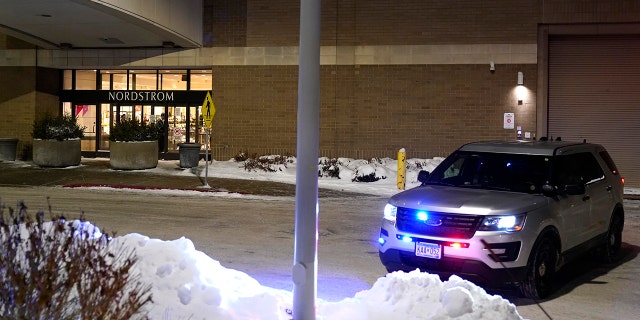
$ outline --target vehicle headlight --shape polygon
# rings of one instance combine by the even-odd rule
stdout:
[[[393,205],[389,204],[386,204],[385,208],[384,206],[384,219],[394,222],[396,221],[397,207]]]
[[[518,215],[490,216],[484,218],[478,231],[499,231],[514,232],[522,230],[525,220],[526,214],[520,214]]]

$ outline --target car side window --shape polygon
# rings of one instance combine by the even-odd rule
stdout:
[[[559,156],[556,158],[555,175],[555,180],[558,186],[562,186],[580,184],[588,184],[604,178],[604,174],[599,164],[592,154],[584,152],[586,153],[581,153]]]
[[[568,185],[580,184],[584,182],[580,174],[580,171],[578,167],[579,160],[576,154],[558,156],[555,161],[554,174],[555,181],[558,186],[561,187]]]
[[[604,179],[604,173],[597,160],[591,153],[580,153],[578,155],[583,176],[585,184],[587,184]]]

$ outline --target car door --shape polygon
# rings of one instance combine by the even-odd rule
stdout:
[[[581,173],[580,162],[580,157],[578,154],[558,155],[554,161],[554,183],[557,189],[557,194],[555,198],[555,205],[557,206],[558,220],[563,246],[563,251],[589,240],[590,209],[591,203],[584,192],[576,192],[581,186],[584,187],[584,178]]]
[[[604,171],[593,154],[589,153],[578,154],[579,159],[579,163],[585,184],[585,197],[590,206],[589,219],[589,223],[587,232],[590,239],[607,231],[609,219],[612,211],[611,204],[614,203],[611,184],[606,180]]]

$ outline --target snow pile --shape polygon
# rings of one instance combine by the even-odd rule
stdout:
[[[522,319],[513,304],[499,296],[488,295],[483,289],[454,275],[447,281],[442,282],[437,275],[422,273],[416,270],[408,273],[400,272],[391,273],[377,281],[370,290],[358,293],[354,298],[349,298],[337,303],[324,305],[317,309],[328,319],[367,319],[371,320],[396,319],[458,319],[462,320],[481,319]]]
[[[138,257],[137,269],[143,283],[152,285],[153,304],[148,307],[150,319],[274,319],[291,319],[292,292],[262,286],[254,279],[242,272],[225,268],[202,252],[196,250],[191,240],[185,238],[169,241],[155,240],[139,234],[130,234],[113,239],[123,244],[122,249],[134,249]],[[470,320],[521,319],[514,305],[501,297],[488,295],[483,289],[456,276],[444,282],[434,275],[416,271],[408,273],[395,272],[379,279],[370,290],[360,292],[353,297],[336,302],[317,301],[317,318],[330,320],[435,319],[443,320],[450,319]]]

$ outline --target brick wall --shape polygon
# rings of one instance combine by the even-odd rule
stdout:
[[[35,67],[2,67],[0,71],[0,87],[4,89],[0,91],[0,138],[18,138],[18,144],[16,158],[21,159],[30,159],[32,142],[31,132],[35,118],[47,112],[57,114],[59,106],[59,100],[53,87],[57,87],[57,77],[51,75],[57,75],[57,71],[50,70],[43,73],[37,72]]]
[[[5,67],[0,69],[0,87],[4,89],[0,91],[0,116],[2,125],[0,125],[0,137],[5,138],[18,138],[18,144],[16,158],[21,159],[30,153],[28,151],[31,144],[31,130],[35,114],[36,96],[34,88],[35,86],[35,68],[29,67]]]
[[[518,71],[523,71],[527,76],[526,87],[535,93],[536,66],[532,65],[509,65],[502,67],[499,72],[490,73],[486,65],[418,65],[388,66],[373,65],[369,66],[323,66],[321,72],[320,149],[323,156],[335,157],[344,156],[356,158],[393,157],[399,148],[406,148],[410,157],[426,158],[445,155],[460,145],[475,140],[516,139],[516,130],[503,129],[504,112],[515,112],[516,125],[535,135],[535,101],[533,95],[525,99],[523,105],[518,105],[514,92]],[[259,154],[295,154],[297,123],[297,66],[214,67],[214,100],[217,110],[213,125],[213,154],[216,159],[229,159],[241,151]]]
[[[398,1],[378,0],[359,1],[355,0],[322,0],[322,45],[395,45],[461,43],[531,43],[536,41],[537,24],[540,20],[541,8],[537,0],[518,0],[478,1],[474,0],[452,1],[435,1],[413,0]],[[247,0],[247,46],[286,46],[299,44],[299,1],[276,0]]]
[[[206,47],[242,47],[246,46],[247,25],[247,0],[203,0],[203,45]]]

